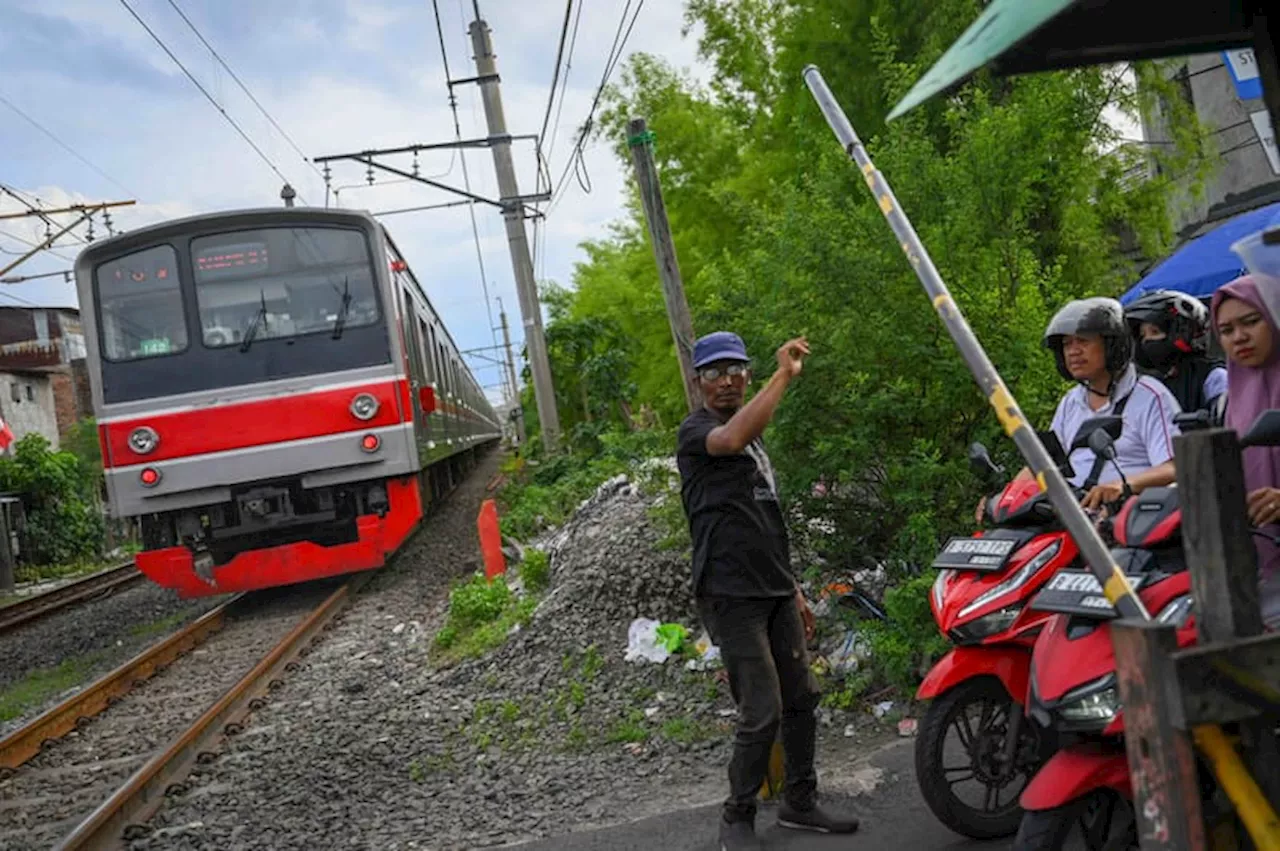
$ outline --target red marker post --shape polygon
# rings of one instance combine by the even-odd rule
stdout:
[[[484,561],[486,578],[490,580],[506,572],[505,557],[502,550],[500,529],[495,501],[491,499],[483,501],[477,523]]]

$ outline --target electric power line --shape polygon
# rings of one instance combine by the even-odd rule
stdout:
[[[439,11],[438,0],[432,0],[432,4],[449,97],[449,103],[455,127],[455,140],[460,142],[462,138],[456,98],[453,92],[453,80],[449,67],[441,17]],[[478,231],[474,201],[468,204],[469,214],[485,303],[488,322],[493,340],[496,344],[496,331],[493,319],[482,247]],[[471,184],[464,150],[459,150],[459,157],[462,167],[464,188],[468,194],[472,192]],[[476,21],[480,20],[479,9],[476,5]]]
[[[261,149],[176,56],[168,46],[133,8],[127,0],[120,0],[121,3],[132,16],[180,69],[189,80],[226,120],[274,173],[285,183],[290,182],[275,164]],[[298,196],[305,206],[306,200],[298,192]]]
[[[174,0],[168,0],[169,4],[177,13],[219,64],[225,69],[232,79],[292,148],[309,168],[317,174],[321,174],[318,168],[312,163],[284,129],[257,99],[245,84],[222,57],[205,38],[201,32],[182,10]]]
[[[562,28],[560,33],[549,94],[541,128],[538,135],[538,142],[540,147],[545,136],[553,107],[561,69],[565,46],[573,10],[573,0],[567,0]]]
[[[30,116],[2,94],[0,94],[0,103],[2,103],[85,165],[102,177],[133,197],[138,197],[138,193],[134,193],[81,154],[47,128]]]
[[[627,0],[616,32],[614,41],[599,84],[573,150],[552,194],[552,198],[548,211],[548,215],[552,212],[563,198],[563,189],[571,172],[578,173],[580,185],[589,192],[588,186],[582,183],[584,176],[589,180],[585,173],[585,166],[582,162],[582,154],[593,127],[594,115],[612,73],[621,57],[645,0],[639,0],[628,25],[627,16],[632,0]]]

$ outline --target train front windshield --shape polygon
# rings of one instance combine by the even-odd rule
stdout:
[[[389,345],[381,315],[368,238],[362,230],[327,227],[269,227],[204,234],[168,241],[101,263],[95,271],[105,398],[108,403],[372,365],[389,361]]]

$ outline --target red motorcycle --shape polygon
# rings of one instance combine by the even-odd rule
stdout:
[[[1139,848],[1132,804],[1133,795],[1123,735],[1124,729],[1109,623],[1116,615],[1095,576],[1087,570],[1062,571],[1050,581],[1031,603],[1032,610],[1052,614],[1035,641],[1027,699],[1028,713],[1038,726],[1054,729],[1059,746],[1023,791],[1020,801],[1024,812],[1013,851],[1060,851],[1078,828],[1088,851],[1127,851]],[[1190,582],[1181,545],[1181,516],[1176,488],[1153,488],[1127,499],[1109,528],[1116,545],[1112,553],[1154,619],[1177,626],[1177,643],[1182,648],[1197,641]],[[1280,411],[1265,412],[1241,442],[1245,445],[1280,445]],[[1202,766],[1206,817],[1211,823],[1230,816],[1230,805],[1220,805],[1211,774]],[[1180,420],[1185,428],[1196,420]]]
[[[931,592],[931,606],[938,627],[956,645],[934,665],[917,692],[918,699],[932,701],[919,726],[915,751],[916,776],[923,798],[937,818],[955,832],[980,840],[1012,835],[1023,818],[1018,795],[1053,748],[1048,731],[1026,721],[1022,701],[1027,691],[1032,645],[1049,614],[1031,610],[1026,604],[1056,573],[1079,561],[1078,548],[1058,520],[1052,504],[1034,480],[1017,479],[984,502],[984,513],[994,526],[971,537],[951,538],[931,565],[940,571]],[[1002,473],[983,446],[976,444],[970,449],[970,465],[986,480],[995,481]],[[1098,418],[1083,425],[1072,449],[1085,445],[1090,432],[1099,426],[1118,433],[1120,418]],[[1067,467],[1067,458],[1050,432],[1041,436],[1060,467]],[[1090,487],[1102,470],[1099,462],[1084,485]],[[947,747],[953,730],[960,748]]]

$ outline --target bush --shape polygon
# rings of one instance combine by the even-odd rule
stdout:
[[[883,601],[888,622],[868,621],[863,628],[871,650],[871,665],[878,681],[912,692],[919,682],[921,667],[944,653],[948,645],[936,626],[929,603],[932,584],[937,573],[928,571],[887,590]]]
[[[527,591],[531,593],[540,593],[548,587],[550,580],[550,566],[549,557],[545,552],[535,549],[530,549],[525,552],[524,558],[519,567],[519,574]]]
[[[476,574],[468,581],[455,587],[450,593],[449,610],[449,622],[457,628],[473,627],[493,621],[501,615],[510,598],[510,592],[505,582],[500,578],[490,581],[480,574]]]
[[[0,457],[0,490],[21,494],[27,519],[25,562],[40,564],[63,564],[100,558],[106,525],[96,502],[97,478],[86,478],[80,459],[74,453],[51,450],[49,440],[33,432],[16,443],[13,457]]]

